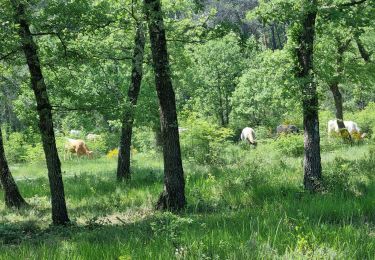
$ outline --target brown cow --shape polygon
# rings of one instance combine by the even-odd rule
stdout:
[[[68,153],[70,158],[71,158],[71,154],[74,153],[79,157],[83,155],[85,155],[89,158],[92,158],[92,154],[93,152],[89,150],[87,146],[83,140],[67,139],[67,144],[66,142],[65,146],[64,161],[66,158],[67,153]]]

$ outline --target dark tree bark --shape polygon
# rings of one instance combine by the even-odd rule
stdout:
[[[343,104],[342,95],[339,89],[338,82],[333,82],[335,83],[331,83],[330,86],[329,86],[334,98],[335,108],[335,113],[339,129],[340,128],[345,128],[344,124],[343,123]]]
[[[128,180],[131,178],[130,167],[130,154],[132,135],[132,131],[134,119],[134,114],[140,89],[142,79],[143,71],[143,62],[145,42],[145,38],[143,26],[141,22],[137,22],[137,26],[134,45],[131,80],[131,84],[128,91],[127,96],[127,102],[129,105],[126,109],[123,116],[122,127],[122,132],[120,142],[120,147],[118,161],[117,176],[117,180],[120,181]]]
[[[279,27],[276,23],[275,28],[276,26],[276,32],[278,40],[280,50],[281,49],[283,49],[283,43],[280,36],[280,32],[278,27]],[[282,32],[285,34],[283,30]]]
[[[370,55],[369,53],[364,46],[360,38],[358,37],[360,36],[356,36],[355,38],[357,46],[361,56],[365,62],[370,62]]]
[[[318,96],[313,71],[314,37],[315,39],[315,24],[317,13],[316,5],[316,0],[309,0],[305,1],[311,6],[307,6],[308,9],[302,22],[302,27],[297,39],[298,43],[297,53],[298,63],[298,73],[297,77],[301,80],[301,84],[303,103],[304,142],[304,185],[306,190],[313,191],[317,191],[320,186],[321,175],[322,169],[321,165],[320,146],[319,120],[318,113]]]
[[[329,87],[333,95],[334,99],[335,106],[336,112],[336,119],[339,130],[342,137],[351,141],[351,137],[349,132],[348,131],[345,127],[344,123],[343,108],[343,101],[341,92],[339,88],[339,83],[341,76],[342,78],[343,66],[343,57],[344,53],[347,49],[351,41],[352,40],[348,40],[344,43],[339,39],[337,37],[336,41],[338,45],[336,63],[336,75],[329,85]]]
[[[185,193],[185,184],[182,163],[179,139],[178,124],[175,97],[171,79],[167,48],[166,38],[161,7],[160,0],[144,0],[145,6],[145,11],[148,22],[153,61],[155,76],[156,87],[160,108],[160,118],[162,134],[164,163],[164,190],[160,196],[156,206],[157,209],[178,210],[184,208],[186,204]]]
[[[275,26],[274,22],[271,26],[271,32],[272,46],[272,50],[276,50],[277,48],[277,46],[275,34]]]
[[[5,195],[5,205],[8,207],[13,207],[20,208],[27,205],[26,201],[25,201],[21,195],[8,166],[6,158],[4,149],[2,136],[1,125],[0,126],[0,176],[1,186],[3,187]]]
[[[19,35],[22,49],[23,49],[30,72],[32,89],[33,89],[37,105],[37,110],[39,117],[39,124],[48,171],[48,175],[51,194],[52,216],[53,224],[58,225],[63,225],[69,222],[65,199],[63,181],[61,171],[61,164],[58,155],[53,128],[52,113],[45,82],[43,76],[37,51],[37,47],[31,34],[28,22],[26,19],[25,9],[24,5],[17,0],[11,0],[14,10],[16,23],[19,23]]]

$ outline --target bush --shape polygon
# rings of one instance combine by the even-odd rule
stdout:
[[[12,163],[16,163],[23,162],[27,156],[26,155],[26,150],[25,148],[26,144],[24,140],[23,135],[20,133],[16,132],[14,133],[10,133],[7,140],[6,140],[4,136],[3,137],[4,143],[4,147],[6,155],[8,162]]]
[[[108,152],[106,156],[107,156],[108,159],[113,159],[117,158],[119,153],[119,149],[117,148],[114,149]]]
[[[155,134],[150,127],[142,126],[144,127],[134,127],[133,131],[133,135],[132,146],[136,149],[143,152],[147,152],[151,149],[156,149],[156,139]]]
[[[183,123],[188,129],[180,134],[181,139],[182,153],[185,158],[191,159],[200,164],[207,163],[219,163],[223,161],[223,147],[225,147],[228,140],[233,134],[232,130],[226,128],[220,127],[203,119],[198,117],[197,113],[190,113],[186,118]]]
[[[101,154],[106,154],[109,149],[108,150],[109,146],[107,144],[105,139],[101,136],[101,137],[95,140],[86,140],[85,142],[89,150],[94,151],[94,153]],[[118,146],[118,143],[117,144]]]
[[[273,144],[274,149],[280,152],[285,155],[297,157],[303,155],[304,149],[304,144],[303,137],[302,135],[292,134],[287,135],[281,134]]]
[[[346,117],[346,120],[349,120],[349,118],[353,118],[353,121],[355,121],[361,129],[361,132],[368,133],[370,137],[374,132],[375,120],[375,102],[372,102],[367,105],[365,109],[359,112],[354,114],[351,116]]]
[[[43,148],[42,143],[37,143],[34,145],[27,145],[25,146],[26,150],[26,156],[24,159],[24,161],[29,162],[36,162],[45,160],[45,154]]]

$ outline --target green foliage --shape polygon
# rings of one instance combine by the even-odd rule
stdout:
[[[212,258],[223,259],[323,259],[344,258],[349,255],[356,259],[371,259],[375,251],[370,220],[374,218],[374,208],[375,190],[373,174],[375,163],[373,148],[368,145],[339,147],[322,155],[324,176],[328,176],[326,189],[322,193],[312,194],[304,191],[301,182],[301,161],[275,151],[272,143],[263,142],[250,151],[233,144],[226,145],[222,153],[225,163],[219,166],[202,165],[184,160],[188,208],[179,214],[155,212],[153,208],[163,184],[163,172],[161,156],[138,153],[134,157],[132,182],[118,185],[115,180],[116,160],[101,159],[62,161],[64,184],[71,216],[75,224],[61,228],[51,227],[48,181],[44,163],[16,165],[12,170],[20,189],[32,208],[19,211],[9,210],[0,201],[0,259],[117,259],[121,257],[125,259],[204,259]]]
[[[26,147],[27,145],[24,139],[22,134],[20,133],[14,132],[16,133],[11,133],[6,139],[4,135],[3,137],[4,143],[4,147],[8,162],[12,163],[23,162],[27,156],[27,152]]]
[[[286,135],[284,134],[280,134],[273,144],[274,149],[286,155],[291,156],[297,157],[303,155],[304,150],[303,137],[302,135],[294,134],[290,134]]]
[[[185,229],[187,225],[191,224],[193,221],[192,219],[185,217],[181,217],[170,212],[166,212],[162,213],[158,213],[150,224],[154,237],[165,236],[169,239],[175,243],[177,243],[181,235],[182,229]]]
[[[361,132],[366,133],[370,136],[374,134],[375,120],[375,102],[372,102],[367,105],[365,109],[356,113],[348,114],[348,118],[349,116],[353,118],[353,121],[355,121],[361,129]]]
[[[145,126],[141,127],[134,127],[133,131],[133,135],[132,146],[138,150],[144,152],[151,152],[157,148],[156,145],[156,139],[155,134],[152,130],[152,128]]]
[[[293,66],[289,56],[285,51],[265,51],[261,53],[255,53],[247,68],[239,80],[238,87],[233,94],[232,101],[233,110],[232,113],[236,124],[243,127],[248,126],[264,125],[270,127],[276,127],[280,122],[280,118],[286,117],[289,114],[294,114],[299,112],[298,100],[295,99],[297,90],[295,82],[293,82],[293,77],[292,70]]]
[[[230,99],[237,83],[237,78],[240,76],[246,61],[239,44],[239,39],[233,32],[220,39],[211,40],[187,53],[191,56],[192,64],[186,73],[186,92],[191,93],[192,98],[187,105],[194,109],[194,111],[198,112],[202,115],[212,115],[216,118],[218,123],[225,127],[229,122],[229,115],[232,109],[232,105]]]
[[[186,116],[180,124],[188,129],[180,134],[181,139],[182,155],[189,160],[202,164],[207,163],[221,163],[223,158],[221,153],[228,141],[228,138],[234,134],[230,129],[221,127],[213,123],[208,122],[200,117],[194,112],[185,112]]]

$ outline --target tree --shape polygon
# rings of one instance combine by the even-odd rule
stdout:
[[[265,50],[261,52],[252,51],[251,58],[247,63],[247,67],[238,81],[238,84],[231,99],[233,110],[231,115],[232,119],[232,125],[243,128],[247,126],[266,126],[273,129],[284,120],[291,116],[295,117],[302,114],[298,106],[299,102],[299,98],[295,94],[297,85],[294,79],[294,61],[290,56],[288,52],[284,50]]]
[[[25,201],[21,195],[13,177],[8,166],[8,165],[5,154],[2,136],[1,125],[0,126],[0,180],[3,188],[5,192],[5,205],[8,207],[13,207],[20,208],[27,205],[26,201]]]
[[[178,127],[175,97],[170,74],[170,69],[167,50],[166,35],[163,20],[163,16],[161,8],[160,0],[144,0],[145,10],[148,23],[155,77],[156,89],[159,101],[160,111],[160,120],[162,133],[164,168],[164,190],[160,196],[157,205],[157,209],[165,209],[178,210],[183,208],[186,204],[185,193],[185,183],[181,156]]]
[[[315,26],[317,14],[317,0],[306,0],[303,4],[305,13],[302,15],[301,26],[298,27],[294,40],[296,41],[297,46],[295,54],[298,61],[296,65],[297,77],[300,81],[302,96],[304,135],[304,183],[305,189],[312,191],[316,191],[320,186],[321,175],[322,169],[321,165],[320,146],[319,119],[318,114],[319,107],[318,102],[318,96],[316,84],[314,77],[314,66],[313,62],[315,33]]]
[[[232,106],[230,100],[236,87],[238,77],[240,76],[245,65],[245,59],[239,43],[239,39],[234,33],[230,33],[220,39],[210,40],[204,44],[195,47],[193,52],[188,56],[192,56],[192,67],[189,72],[188,76],[193,75],[194,84],[191,84],[187,78],[188,86],[193,85],[193,100],[198,110],[204,112],[209,115],[214,115],[221,126],[227,126],[230,122],[230,114],[232,110]]]
[[[335,106],[336,110],[336,119],[339,130],[342,137],[351,139],[350,133],[348,131],[345,127],[344,121],[343,108],[343,100],[341,92],[339,88],[339,83],[340,83],[339,79],[342,77],[343,67],[344,52],[348,49],[351,39],[344,40],[344,42],[336,36],[337,49],[336,64],[336,71],[335,76],[329,84],[330,91],[332,92],[334,99]]]
[[[52,108],[49,101],[47,89],[42,72],[40,63],[37,51],[37,47],[33,39],[28,22],[24,4],[18,0],[11,0],[12,8],[13,6],[15,20],[19,27],[18,33],[19,35],[21,47],[25,55],[31,78],[31,83],[37,104],[37,109],[39,117],[39,125],[47,164],[49,181],[51,194],[52,212],[52,219],[54,224],[59,225],[63,225],[69,222],[65,199],[64,189],[61,171],[61,165],[56,146],[52,117]]]
[[[131,80],[131,84],[128,90],[127,98],[127,102],[128,106],[125,111],[123,116],[122,123],[122,130],[120,142],[120,147],[118,159],[117,178],[118,181],[121,181],[125,179],[130,179],[130,151],[131,147],[132,131],[134,119],[134,112],[137,102],[141,84],[143,73],[143,61],[145,42],[145,37],[142,22],[137,21],[136,29],[136,33],[134,43],[134,48],[132,64]]]

